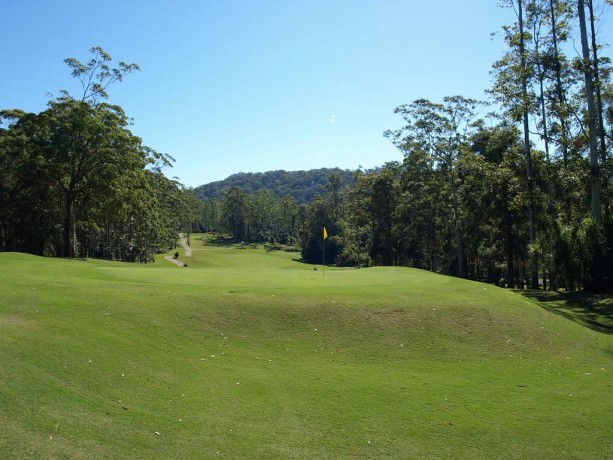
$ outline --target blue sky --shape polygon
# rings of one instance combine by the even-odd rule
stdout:
[[[400,127],[402,119],[393,114],[394,107],[423,97],[439,102],[446,94],[480,98],[490,83],[489,70],[504,48],[501,38],[492,40],[489,35],[514,20],[512,11],[498,8],[495,0],[425,2],[410,0],[325,0],[232,0],[110,0],[104,1],[0,0],[0,53],[4,63],[0,78],[0,108],[18,108],[37,112],[44,109],[51,93],[56,96],[62,88],[78,96],[79,88],[62,59],[70,56],[86,62],[90,46],[100,45],[116,60],[139,63],[142,70],[110,88],[110,101],[120,105],[135,120],[131,130],[147,145],[176,158],[175,166],[165,174],[178,177],[185,185],[196,186],[240,172],[254,172],[278,169],[294,170],[336,166],[348,169],[379,166],[402,156],[382,135],[383,130]],[[607,41],[611,43],[610,13],[604,21]]]

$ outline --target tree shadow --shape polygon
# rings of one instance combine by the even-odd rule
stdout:
[[[300,252],[300,248],[298,248],[294,246],[286,245],[278,243],[265,243],[264,248],[266,252],[281,251],[291,253],[296,253]]]
[[[543,308],[571,320],[579,323],[596,331],[608,334],[613,334],[613,296],[604,294],[596,294],[581,292],[575,292],[563,293],[530,290],[526,291],[515,291],[536,302]]]
[[[240,249],[244,249],[249,248],[254,249],[259,246],[255,243],[250,243],[238,241],[229,236],[219,235],[213,237],[202,240],[202,244],[210,246],[228,248]]]

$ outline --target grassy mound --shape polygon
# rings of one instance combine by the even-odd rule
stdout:
[[[44,259],[20,254],[0,254],[0,458],[44,457],[103,458],[469,458],[611,458],[613,449],[609,428],[613,419],[611,368],[613,336],[584,327],[510,291],[412,269],[390,267],[359,270],[317,268],[291,260],[296,254],[238,246],[226,247],[192,237],[192,257],[179,256],[188,268],[172,265],[161,258],[154,265],[135,265],[97,261]]]

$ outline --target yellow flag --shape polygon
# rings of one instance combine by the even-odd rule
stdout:
[[[325,226],[323,229],[323,236],[324,240],[328,238],[328,236]]]

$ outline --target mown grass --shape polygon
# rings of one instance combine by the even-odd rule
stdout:
[[[314,267],[291,260],[296,254],[239,246],[209,245],[206,237],[192,237],[193,256],[188,259],[179,251],[188,268],[178,267],[162,260],[150,265],[37,258],[20,254],[0,254],[0,458],[529,458],[612,458],[613,448],[610,430],[613,414],[611,367],[613,336],[571,321],[520,295],[494,287],[405,268],[381,268],[354,270]]]

